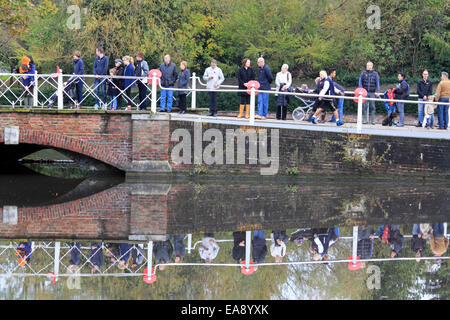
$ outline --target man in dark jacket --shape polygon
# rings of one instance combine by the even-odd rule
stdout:
[[[271,86],[270,86],[274,79],[270,68],[265,62],[264,58],[258,58],[258,81],[260,84],[259,90],[271,91]],[[263,120],[267,119],[269,107],[269,93],[258,93],[258,112],[255,118]]]
[[[135,73],[137,77],[144,77],[144,78],[148,77],[149,68],[148,64],[144,59],[144,55],[141,51],[136,54],[136,62],[137,60],[136,66]],[[138,80],[137,83],[139,91],[140,106],[137,108],[140,110],[147,110],[147,101],[146,103],[147,95],[147,86],[140,80]]]
[[[398,84],[394,91],[394,99],[401,100],[405,100],[409,97],[410,91],[410,87],[403,72],[402,72],[398,74]],[[400,102],[396,102],[397,107],[397,111],[400,113],[400,122],[396,124],[399,127],[403,127],[404,123],[404,103]]]
[[[173,90],[170,90],[170,88],[174,88],[175,82],[177,81],[178,75],[177,67],[171,60],[170,54],[164,57],[164,63],[160,65],[160,70],[162,74],[161,79],[161,86],[164,88],[169,88],[169,90],[165,89],[161,89],[160,112],[166,112],[166,103],[167,105],[167,112],[170,113],[172,109],[173,101]]]
[[[433,95],[432,94],[433,89],[433,85],[432,81],[428,79],[429,74],[427,70],[423,70],[423,77],[417,84],[417,92],[419,99],[417,100],[422,101],[427,101],[429,96]],[[417,127],[422,127],[422,125],[424,114],[424,104],[419,104],[418,107],[418,122]]]
[[[398,225],[392,225],[390,228],[389,241],[391,245],[391,257],[393,258],[398,257],[403,247],[403,236],[400,232],[399,227]]]
[[[426,241],[427,235],[424,235],[421,230],[419,225],[414,223],[413,227],[413,231],[412,232],[413,236],[411,240],[411,249],[416,255],[416,259],[420,258],[422,253],[426,248]],[[420,262],[420,259],[415,261]]]
[[[183,234],[179,235],[173,235],[174,248],[175,252],[175,263],[180,263],[185,256],[185,250],[184,239],[185,235]]]
[[[113,80],[113,82],[119,91],[119,93],[117,97],[117,110],[121,110],[122,106],[122,92],[124,89],[124,79],[118,78],[117,78]],[[115,68],[117,72],[116,76],[124,76],[123,60],[119,59],[115,59]]]
[[[367,226],[360,226],[362,227],[358,227],[358,233],[357,250],[357,254],[360,258],[361,259],[369,259],[372,257],[374,241],[375,236],[371,231],[371,227]]]
[[[254,234],[252,242],[252,248],[253,246],[252,254],[254,262],[258,264],[263,263],[267,254],[267,248],[264,230],[256,230],[258,231],[254,231]]]
[[[91,273],[98,273],[103,266],[104,264],[104,257],[101,243],[91,243],[90,256],[89,258],[91,263],[93,267],[92,268]]]
[[[239,263],[245,260],[245,251],[246,233],[242,231],[238,232],[233,232],[234,246],[233,244],[232,255],[233,259],[238,263]]]
[[[83,75],[84,73],[84,63],[82,59],[81,58],[81,54],[78,50],[73,53],[74,75]],[[78,105],[76,106],[78,110],[81,106],[81,103],[83,99],[83,93],[84,77],[77,77],[75,81],[76,86],[77,98]]]
[[[100,87],[102,92],[102,109],[106,109],[106,96],[107,96],[105,76],[108,75],[109,58],[105,56],[103,48],[97,48],[96,51],[97,56],[94,62],[93,72],[96,77],[94,81],[95,104],[94,109],[98,111],[99,103],[99,93]]]
[[[170,260],[173,253],[173,247],[169,239],[168,240],[155,242],[153,246],[153,252],[155,255],[155,261],[160,264],[164,264],[169,263]],[[165,269],[164,265],[159,267],[160,271]]]
[[[366,71],[362,72],[359,81],[359,88],[363,88],[367,90],[368,94],[367,98],[374,98],[379,96],[380,84],[379,76],[377,72],[373,70],[373,63],[369,61],[366,66]],[[375,119],[376,109],[375,101],[367,101],[363,106],[363,114],[364,124],[369,124],[369,109],[372,115],[372,125],[376,124],[375,123]]]

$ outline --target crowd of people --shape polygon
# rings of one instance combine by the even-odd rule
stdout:
[[[148,88],[146,84],[149,68],[142,52],[136,53],[135,58],[126,55],[121,59],[115,59],[113,68],[109,69],[109,59],[102,48],[97,48],[93,67],[95,102],[94,109],[107,109],[108,104],[111,110],[120,110],[125,99],[125,110],[132,110],[131,89],[137,87],[139,99],[138,110],[147,110],[147,102],[149,101]],[[259,90],[270,91],[274,79],[277,93],[287,92],[312,93],[317,95],[313,109],[314,113],[308,120],[316,124],[320,115],[329,110],[334,115],[329,122],[334,122],[339,126],[343,125],[343,111],[344,99],[334,99],[325,96],[344,95],[344,88],[335,81],[337,69],[321,70],[316,81],[316,89],[309,89],[305,84],[298,88],[293,88],[293,78],[288,65],[284,63],[275,78],[263,57],[257,59],[257,71],[253,70],[250,59],[246,58],[242,61],[242,65],[237,72],[237,79],[240,90],[250,90],[250,83],[256,79],[259,83]],[[444,130],[448,128],[449,117],[448,112],[450,101],[450,83],[447,72],[442,72],[440,82],[433,95],[433,84],[429,77],[428,71],[424,70],[422,78],[417,84],[418,100],[424,103],[418,104],[418,127],[434,128],[434,109],[438,108],[438,129]],[[163,63],[159,66],[161,86],[162,86],[159,112],[172,112],[174,96],[174,88],[189,90],[191,74],[186,61],[180,62],[180,71],[169,55],[165,55]],[[399,101],[394,103],[387,103],[388,116],[394,117],[398,112],[400,120],[394,124],[400,127],[404,126],[405,117],[404,100],[409,98],[411,89],[405,74],[400,71],[396,87],[386,91],[383,95]],[[83,98],[83,91],[85,70],[80,51],[74,51],[73,56],[73,76],[64,84],[65,98],[76,101],[76,107],[80,109]],[[209,116],[217,117],[218,107],[218,90],[226,78],[214,59],[210,66],[205,71],[202,78],[209,90]],[[32,57],[23,57],[18,72],[22,75],[21,80],[24,91],[23,97],[26,105],[32,105],[35,67]],[[374,69],[373,63],[369,61],[366,66],[366,70],[361,73],[358,86],[367,90],[367,98],[380,98],[380,76]],[[269,112],[269,93],[261,92],[258,95],[256,119],[266,120]],[[278,93],[276,101],[277,107],[276,120],[286,120],[290,96]],[[363,103],[363,123],[375,125],[376,101],[372,100]],[[250,95],[246,92],[239,92],[240,103],[238,118],[249,118],[250,108]],[[189,91],[177,90],[177,100],[181,115],[186,112],[186,97]],[[56,93],[50,100],[50,108],[57,101]],[[444,103],[440,105],[426,104],[433,101]],[[393,107],[393,112],[389,111],[389,107]],[[137,78],[120,78],[120,76]],[[393,123],[392,118],[389,125]]]
[[[281,263],[287,252],[287,245],[292,242],[296,248],[307,242],[312,261],[329,261],[329,250],[338,243],[340,236],[339,226],[330,228],[299,228],[288,236],[285,230],[272,230],[270,236],[270,244],[268,246],[264,230],[257,230],[252,232],[251,247],[251,264],[261,264],[267,262]],[[105,259],[109,260],[110,264],[116,265],[119,270],[128,270],[136,273],[146,262],[146,251],[143,244],[135,245],[128,243],[101,243],[93,242],[90,244],[89,259],[92,273],[99,273],[105,265]],[[381,225],[377,230],[369,226],[358,226],[357,253],[360,260],[372,258],[376,238],[381,244],[390,248],[390,258],[409,255],[403,252],[405,240],[398,225]],[[413,224],[410,248],[419,263],[426,249],[428,239],[431,251],[435,257],[442,257],[448,249],[449,240],[445,233],[444,223],[422,224]],[[172,263],[182,263],[186,255],[185,234],[169,235],[166,240],[153,242],[154,263],[159,265],[159,270],[165,270],[165,264]],[[207,264],[211,264],[218,255],[220,247],[213,233],[204,233],[198,249],[199,257]],[[246,260],[246,231],[241,231],[233,232],[233,246],[231,252],[232,259],[237,263],[243,265]],[[68,270],[73,273],[79,271],[81,259],[81,243],[76,241],[67,243],[70,253]],[[33,250],[31,242],[20,242],[16,250],[19,259],[18,263],[22,268],[31,261]],[[269,252],[273,260],[266,259]]]

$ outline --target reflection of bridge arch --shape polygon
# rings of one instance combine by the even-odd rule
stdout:
[[[94,141],[92,142],[86,139],[78,138],[58,133],[49,132],[25,129],[21,128],[20,130],[19,141],[20,144],[26,144],[37,145],[45,147],[52,147],[69,151],[87,156],[105,163],[119,169],[124,170],[129,162],[128,158],[124,155],[116,152],[111,148],[105,148]],[[4,138],[0,134],[0,143],[4,143]]]

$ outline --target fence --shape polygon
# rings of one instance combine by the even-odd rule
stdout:
[[[197,83],[204,87],[206,86],[194,72],[191,78],[191,87],[186,89],[172,88],[165,88],[161,86],[157,72],[155,71],[147,77],[105,76],[86,75],[78,76],[59,73],[51,74],[42,74],[26,75],[34,78],[30,86],[23,85],[21,78],[24,74],[0,73],[0,95],[0,99],[4,99],[14,108],[18,105],[22,108],[25,98],[32,97],[32,103],[31,108],[43,108],[47,106],[56,104],[59,110],[63,110],[65,102],[75,106],[84,104],[90,99],[105,110],[111,107],[115,100],[106,101],[105,87],[116,86],[119,93],[116,99],[125,100],[130,107],[137,110],[145,109],[148,101],[151,106],[151,112],[156,113],[158,100],[157,93],[158,88],[175,92],[185,91],[191,96],[191,109],[195,110],[197,106],[197,92],[211,92],[240,93],[245,92],[250,94],[250,116],[248,120],[248,125],[255,126],[255,113],[256,95],[260,93],[274,94],[312,98],[318,98],[319,94],[314,94],[287,92],[277,92],[273,90],[257,90],[254,86],[246,90],[239,90],[236,86],[224,85],[219,89],[214,90],[198,88]],[[360,93],[359,97],[328,95],[320,96],[324,98],[351,100],[357,99],[358,108],[357,117],[357,133],[362,133],[362,107],[364,101],[393,102],[408,104],[425,104],[421,101],[403,100],[395,100],[379,98],[366,98]],[[138,94],[133,96],[130,89],[135,83],[140,83],[146,93],[143,99],[138,99]],[[78,101],[76,97],[77,81],[82,84],[83,98]],[[113,81],[131,80],[130,84],[122,89]],[[442,102],[425,102],[434,105],[442,105]],[[100,97],[100,89],[102,89],[102,97]],[[354,92],[345,92],[350,95]]]
[[[138,245],[133,243],[125,252],[115,255],[112,247],[107,247],[102,243],[97,249],[58,242],[51,242],[31,243],[32,251],[23,259],[26,259],[39,251],[46,257],[50,258],[50,262],[45,262],[38,268],[33,268],[32,263],[28,263],[23,266],[27,272],[22,271],[17,263],[9,261],[0,265],[0,276],[37,277],[51,277],[55,283],[59,277],[102,277],[130,277],[143,276],[146,282],[151,283],[156,280],[156,270],[164,266],[172,266],[231,267],[240,267],[243,274],[250,275],[255,271],[255,267],[262,267],[286,265],[297,265],[332,264],[347,263],[350,270],[358,270],[363,262],[409,261],[416,260],[445,260],[450,257],[412,257],[380,258],[360,259],[358,255],[358,227],[354,227],[352,236],[338,238],[342,240],[352,240],[352,249],[351,256],[347,259],[320,261],[295,261],[271,263],[253,263],[251,256],[252,231],[246,231],[245,252],[245,261],[241,263],[167,263],[163,264],[159,263],[153,265],[153,241]],[[97,253],[103,254],[104,249],[108,258],[115,258],[113,262],[103,270],[96,267],[92,260]],[[67,256],[74,250],[82,258],[86,261],[74,270],[67,265]],[[136,263],[136,269],[130,269],[128,264],[124,264],[119,273],[113,267],[119,265],[119,261],[130,256],[135,249],[134,256],[141,260]],[[11,242],[7,245],[0,245],[0,258],[5,257],[9,253],[16,250],[18,242]],[[192,233],[183,238],[188,242],[186,249],[189,255],[201,241],[192,245]],[[84,272],[88,268],[96,268],[97,272],[95,274]],[[234,241],[229,239],[215,240],[219,243]],[[447,224],[444,223],[444,233],[447,237]],[[61,266],[68,273],[60,272]],[[413,236],[403,236],[408,239]]]

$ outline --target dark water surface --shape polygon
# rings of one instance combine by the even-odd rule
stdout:
[[[397,224],[404,242],[398,256],[402,258],[415,258],[410,239],[414,224],[436,224],[435,229],[448,221],[450,204],[450,183],[427,181],[323,180],[268,181],[232,180],[186,180],[128,181],[122,177],[95,179],[63,179],[40,175],[22,167],[0,173],[0,209],[2,213],[0,228],[0,299],[253,299],[449,299],[449,259],[414,261],[401,260],[368,262],[361,270],[349,271],[347,263],[332,263],[332,261],[348,259],[352,254],[353,226],[359,226],[359,236],[369,228],[371,233],[376,233],[370,258],[390,258],[396,243],[384,244],[380,241],[380,226],[389,225],[393,230]],[[265,230],[267,251],[263,263],[275,263],[270,240],[272,231],[285,231],[289,238],[299,228],[313,228],[313,233],[328,235],[335,227],[339,227],[339,240],[323,256],[331,262],[327,264],[268,265],[259,267],[253,275],[245,276],[237,266],[207,266],[199,251],[205,233],[216,240],[220,251],[210,260],[214,264],[236,264],[236,253],[246,249],[233,244],[233,235],[244,237],[246,231]],[[156,269],[157,281],[149,285],[142,280],[146,262],[137,263],[133,270],[133,255],[124,271],[106,256],[108,247],[113,243],[145,245],[143,252],[146,259],[149,240],[156,246],[160,246],[169,234],[171,246],[175,246],[174,235],[182,235],[185,254],[181,264]],[[47,273],[55,272],[55,242],[61,245],[58,274],[68,274],[67,267],[74,263],[72,253],[67,245],[68,241],[81,243],[81,254],[78,267],[82,276],[76,279],[62,276],[53,284]],[[313,261],[314,255],[311,251],[311,241],[306,239],[301,246],[285,238],[286,253],[281,262]],[[104,245],[102,252],[105,263],[99,270],[109,276],[91,276],[92,266],[88,261],[92,241]],[[33,256],[25,267],[19,267],[15,250],[19,242],[33,242]],[[421,257],[433,257],[436,250],[430,243],[437,239],[429,237]],[[380,273],[380,289],[374,288],[369,283],[374,272]],[[187,266],[182,263],[197,263],[201,266]],[[192,237],[191,251],[188,247],[188,237]],[[174,263],[175,251],[170,257],[169,263]],[[16,214],[16,221],[10,219],[11,214]],[[153,266],[159,263],[153,255]],[[447,258],[448,251],[441,255]]]

